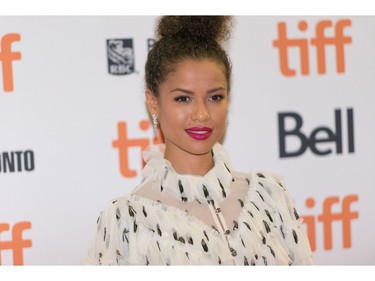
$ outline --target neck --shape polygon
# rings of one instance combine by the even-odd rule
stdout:
[[[198,154],[200,155],[193,154],[179,149],[178,152],[173,150],[166,147],[164,158],[168,160],[172,165],[175,171],[179,174],[186,174],[204,176],[207,172],[213,168],[214,164],[212,155],[211,150],[204,154]]]

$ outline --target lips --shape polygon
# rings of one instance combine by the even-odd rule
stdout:
[[[185,130],[189,136],[196,140],[204,140],[208,138],[212,133],[212,129],[211,128],[203,127],[193,127]]]

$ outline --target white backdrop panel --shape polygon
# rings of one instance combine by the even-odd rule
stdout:
[[[16,32],[21,38],[10,45],[11,52],[21,52],[21,60],[11,60],[14,89],[7,92],[0,87],[0,264],[14,264],[13,256],[24,265],[77,264],[84,254],[100,210],[113,198],[131,190],[139,182],[141,166],[140,147],[125,147],[131,143],[122,141],[122,153],[128,151],[128,159],[120,158],[120,150],[112,145],[119,137],[118,124],[127,124],[127,139],[147,142],[152,135],[151,128],[140,127],[141,121],[149,119],[144,104],[144,66],[148,49],[148,39],[153,38],[154,17],[0,17],[0,39]],[[300,215],[316,224],[311,237],[315,242],[314,256],[317,264],[375,264],[375,229],[373,215],[375,144],[374,108],[375,100],[375,38],[372,34],[375,27],[375,17],[242,17],[235,17],[235,28],[228,49],[233,65],[232,96],[228,128],[224,144],[231,154],[234,166],[239,170],[246,171],[262,169],[275,171],[283,175],[298,207]],[[280,137],[279,117],[282,113],[300,117],[303,122],[300,131],[309,138],[314,129],[325,127],[315,138],[329,138],[328,128],[334,136],[338,135],[337,124],[341,125],[342,152],[337,153],[335,141],[314,144],[319,151],[332,150],[328,155],[315,155],[310,148],[296,157],[280,157],[279,141]],[[107,39],[130,39],[133,45],[134,72],[126,75],[108,74]],[[273,45],[273,41],[279,39],[278,23],[285,23],[287,39],[306,43],[309,75],[301,75],[300,49],[294,46],[287,48],[288,67],[296,71],[296,76],[288,77],[280,72],[279,51]],[[317,27],[322,21],[329,21],[321,39],[326,57],[326,74],[318,74],[317,48],[313,45]],[[22,249],[22,241],[12,238],[12,228],[20,222],[26,229],[22,231],[23,240],[31,240],[33,246]],[[28,171],[18,169],[17,155],[22,158],[34,155],[34,168]],[[287,152],[297,151],[301,145],[299,137],[288,135],[285,139]],[[343,45],[345,71],[339,74],[336,69],[336,53]],[[338,23],[350,19],[350,26],[343,27],[343,37],[351,39],[350,43],[340,42]],[[8,63],[7,43],[2,41],[0,62],[3,66]],[[295,119],[288,117],[285,121],[285,131],[291,131],[296,126]],[[136,176],[123,176],[120,167],[136,171]],[[8,159],[12,154],[15,171],[11,172]],[[325,249],[325,245],[332,236],[332,249]],[[340,112],[341,122],[335,121],[335,111]],[[4,69],[0,78],[1,87],[5,82]],[[349,152],[349,143],[354,142],[354,152]],[[331,198],[336,198],[337,203],[327,204]],[[31,228],[26,227],[22,222],[31,222]],[[21,245],[21,256],[16,248]],[[343,245],[344,238],[351,243]],[[344,224],[351,227],[343,231]]]

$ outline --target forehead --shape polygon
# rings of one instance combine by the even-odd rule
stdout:
[[[163,84],[178,83],[183,83],[181,82],[197,84],[201,82],[221,83],[222,85],[220,86],[226,86],[226,78],[225,74],[224,69],[221,64],[215,61],[207,59],[202,60],[185,60],[176,64],[173,69],[166,78]]]

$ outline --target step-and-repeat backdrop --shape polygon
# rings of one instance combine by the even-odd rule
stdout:
[[[139,183],[142,166],[141,150],[151,142],[153,134],[144,102],[144,66],[148,50],[153,46],[155,16],[46,17],[9,17],[0,17],[0,265],[78,265],[85,252],[99,212],[113,198],[128,192]],[[235,29],[227,47],[233,63],[233,86],[228,128],[224,142],[238,171],[271,170],[283,175],[304,222],[317,265],[375,264],[375,42],[375,17],[326,16],[322,17],[235,17]]]

